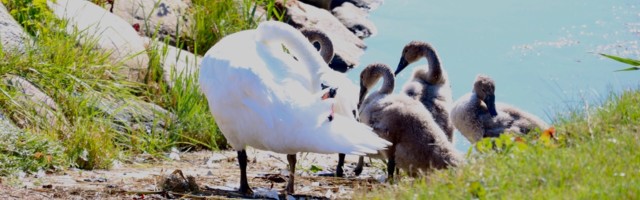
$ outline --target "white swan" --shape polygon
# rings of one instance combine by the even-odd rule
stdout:
[[[303,84],[305,88],[313,93],[319,92],[326,87],[336,88],[339,92],[335,95],[336,103],[334,107],[336,113],[345,116],[351,116],[355,114],[357,119],[357,108],[359,87],[355,84],[344,74],[336,71],[328,67],[324,59],[309,42],[303,42],[309,40],[297,30],[287,24],[278,22],[271,22],[267,23],[263,23],[255,30],[259,33],[257,36],[257,40],[265,43],[272,47],[272,53],[287,64],[279,67],[276,72],[283,76],[295,77],[298,81],[309,84]],[[293,56],[280,50],[282,44],[297,58],[292,60]],[[321,37],[324,35],[320,32],[315,32],[314,36]],[[306,59],[299,56],[300,52],[305,52]],[[328,48],[328,44],[323,47]],[[305,31],[313,31],[309,29]],[[291,49],[299,49],[297,51]],[[328,40],[328,37],[324,39]]]
[[[485,137],[496,137],[505,132],[511,132],[525,134],[536,129],[546,130],[549,126],[544,122],[534,115],[523,111],[511,105],[500,103],[495,103],[495,83],[491,78],[485,75],[478,75],[474,83],[472,92],[460,97],[455,103],[450,115],[454,125],[472,144]]]
[[[419,41],[412,41],[405,46],[402,53],[400,61],[394,74],[397,76],[403,69],[412,63],[417,61],[422,58],[426,58],[428,62],[428,66],[420,66],[414,70],[412,77],[403,87],[403,93],[421,102],[428,109],[439,126],[445,133],[449,141],[453,141],[454,126],[449,117],[449,113],[453,102],[450,84],[448,78],[446,71],[442,68],[439,56],[431,44]]]
[[[334,56],[333,45],[331,41],[327,35],[318,29],[312,28],[304,28],[299,30],[319,51],[326,64],[330,63]],[[357,87],[345,78],[347,76],[334,75],[337,77],[346,85],[345,89],[338,96],[339,101],[346,102],[349,103],[342,103],[337,110],[336,113],[348,117],[353,116],[357,121],[358,117],[357,108],[355,104],[354,99],[356,93]],[[344,172],[343,168],[345,159],[345,154],[339,154],[338,164],[337,165],[335,174],[324,174],[320,176],[333,176],[342,177],[344,176]],[[361,173],[363,164],[358,166],[355,171],[357,176]],[[363,160],[362,155],[359,160]]]
[[[361,155],[367,153],[374,153],[390,144],[373,133],[369,127],[359,123],[354,119],[336,115],[331,120],[327,119],[333,103],[340,104],[338,99],[321,100],[320,96],[326,92],[320,89],[323,77],[330,77],[329,69],[313,46],[309,44],[301,33],[292,27],[280,22],[267,21],[260,24],[256,30],[243,31],[226,36],[210,49],[203,58],[199,79],[201,90],[207,97],[210,109],[226,139],[237,152],[241,171],[240,193],[253,193],[248,184],[246,173],[247,158],[245,146],[287,154],[290,165],[291,175],[285,191],[293,193],[293,185],[297,152],[335,153],[344,153]],[[283,52],[282,45],[287,48],[291,55]],[[343,92],[338,88],[337,93]],[[293,54],[298,60],[293,59]]]

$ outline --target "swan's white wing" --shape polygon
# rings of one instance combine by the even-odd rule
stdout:
[[[335,100],[327,101],[321,101],[318,94],[313,94],[298,80],[279,73],[274,69],[292,67],[287,65],[277,66],[273,64],[286,63],[274,56],[265,53],[260,44],[252,40],[255,34],[251,31],[243,31],[224,38],[208,51],[203,61],[200,73],[200,82],[202,90],[207,97],[211,110],[223,133],[231,145],[237,150],[244,149],[246,145],[261,149],[288,154],[300,152],[339,153],[351,153],[358,154],[374,152],[387,146],[388,142],[379,138],[368,127],[353,120],[337,116],[332,122],[328,122],[328,115]]]

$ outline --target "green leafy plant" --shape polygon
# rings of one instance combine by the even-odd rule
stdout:
[[[225,36],[243,30],[255,28],[260,20],[274,20],[284,21],[285,13],[276,6],[276,0],[244,0],[240,1],[214,0],[208,1],[198,0],[193,2],[193,16],[195,23],[193,27],[194,42],[187,44],[186,49],[201,55],[208,49]],[[262,15],[258,15],[258,9],[263,8],[266,13]]]
[[[640,64],[640,60],[632,59],[628,58],[624,58],[616,56],[605,54],[599,54],[603,56],[617,61],[623,63],[633,66],[628,68],[617,70],[615,71],[631,71],[640,70]]]
[[[64,148],[57,139],[42,135],[32,134],[24,131],[12,130],[11,126],[4,121],[0,121],[0,146],[0,176],[4,176],[12,174],[16,172],[24,172],[33,173],[39,170],[52,170],[61,168],[68,164],[66,157],[64,155]]]
[[[48,11],[47,0],[2,0],[2,2],[7,8],[12,16],[24,27],[26,31],[32,35],[43,34],[42,32],[46,32],[49,31],[46,24],[50,22],[53,18],[53,14]]]
[[[10,154],[0,148],[0,166],[13,170],[32,171],[36,168],[49,169],[70,166],[86,169],[109,168],[114,159],[128,159],[140,153],[147,153],[159,158],[165,157],[163,152],[173,147],[204,148],[215,150],[226,147],[226,141],[216,125],[205,98],[199,91],[197,72],[189,74],[171,72],[174,82],[171,88],[163,78],[162,58],[167,55],[167,48],[152,43],[145,53],[149,55],[148,73],[142,83],[129,82],[119,73],[121,66],[110,64],[108,52],[96,51],[96,41],[89,39],[84,43],[77,43],[77,37],[92,38],[80,30],[73,33],[66,33],[66,22],[55,18],[53,14],[47,7],[46,0],[1,0],[12,15],[33,37],[34,45],[27,45],[25,52],[20,54],[0,51],[0,77],[10,74],[24,78],[50,97],[58,107],[49,118],[38,113],[39,105],[23,104],[18,101],[25,96],[17,89],[0,83],[0,108],[3,114],[15,122],[20,122],[20,128],[24,130],[24,137],[33,137],[32,141],[47,141],[58,146],[49,152],[38,149],[38,142],[26,142],[24,148],[37,150],[22,154]],[[235,32],[256,27],[257,21],[265,16],[257,16],[259,7],[266,7],[268,14],[282,21],[283,15],[276,8],[275,0],[243,1],[214,0],[210,1],[193,1],[194,5],[189,12],[195,16],[190,39],[179,35],[173,46],[201,55],[222,37]],[[162,130],[138,128],[119,122],[114,115],[99,108],[100,99],[151,102],[173,113],[154,115],[154,124],[162,122],[165,126]],[[33,157],[32,153],[46,160],[50,164],[8,161],[18,159],[28,160]],[[189,65],[195,65],[200,60],[188,60]],[[156,40],[157,30],[151,35],[152,40]],[[55,155],[51,160],[45,155]],[[93,0],[103,4],[107,1]],[[0,175],[11,173],[5,170]],[[61,123],[47,123],[54,120]],[[116,111],[126,108],[116,107]],[[12,166],[2,165],[11,162]]]

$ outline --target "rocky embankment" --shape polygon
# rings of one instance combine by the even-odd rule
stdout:
[[[47,6],[58,19],[69,20],[66,29],[70,34],[81,29],[84,34],[76,40],[80,43],[92,42],[96,44],[96,48],[109,53],[110,64],[123,67],[120,73],[130,81],[142,83],[147,72],[151,55],[149,53],[154,48],[168,50],[161,57],[163,79],[171,88],[175,81],[172,72],[184,75],[193,75],[199,68],[201,56],[195,55],[191,52],[172,46],[180,39],[189,38],[193,36],[189,31],[194,23],[190,12],[193,5],[190,0],[171,1],[167,0],[116,0],[102,7],[86,0],[58,0],[47,2]],[[367,0],[290,0],[277,2],[280,10],[286,12],[285,21],[297,28],[314,27],[327,33],[334,44],[336,55],[329,65],[333,68],[343,72],[356,67],[366,48],[363,39],[376,35],[376,28],[367,17],[370,10],[374,9],[381,1]],[[172,115],[169,111],[157,105],[136,99],[120,99],[106,98],[96,94],[95,108],[111,118],[116,127],[137,127],[149,130],[164,128],[164,124],[155,122],[158,115]],[[46,122],[53,126],[63,123],[68,123],[64,117],[53,117],[59,107],[52,98],[40,90],[38,86],[19,76],[10,74],[3,74],[0,83],[20,91],[17,103],[24,105],[38,105],[35,111],[44,119],[54,119]],[[34,40],[9,13],[0,1],[0,38],[3,52],[23,52]],[[26,122],[0,114],[1,126],[24,127]],[[264,13],[255,16],[265,18]],[[13,130],[13,128],[3,128],[3,130]],[[4,108],[0,105],[1,113]]]

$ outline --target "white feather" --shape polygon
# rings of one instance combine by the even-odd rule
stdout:
[[[349,118],[335,115],[332,121],[328,120],[332,105],[342,103],[340,99],[322,101],[319,97],[322,92],[319,85],[320,79],[315,80],[316,75],[326,73],[326,66],[315,50],[297,30],[279,22],[262,22],[257,30],[242,31],[225,37],[207,52],[202,62],[199,79],[202,92],[206,95],[211,111],[223,134],[234,149],[241,150],[247,146],[287,154],[303,152],[361,154],[373,153],[391,144],[387,141],[380,138],[367,126]],[[271,36],[261,33],[286,33],[281,40],[268,40]],[[301,61],[296,61],[292,56],[282,52],[281,44],[285,45],[293,55]]]

